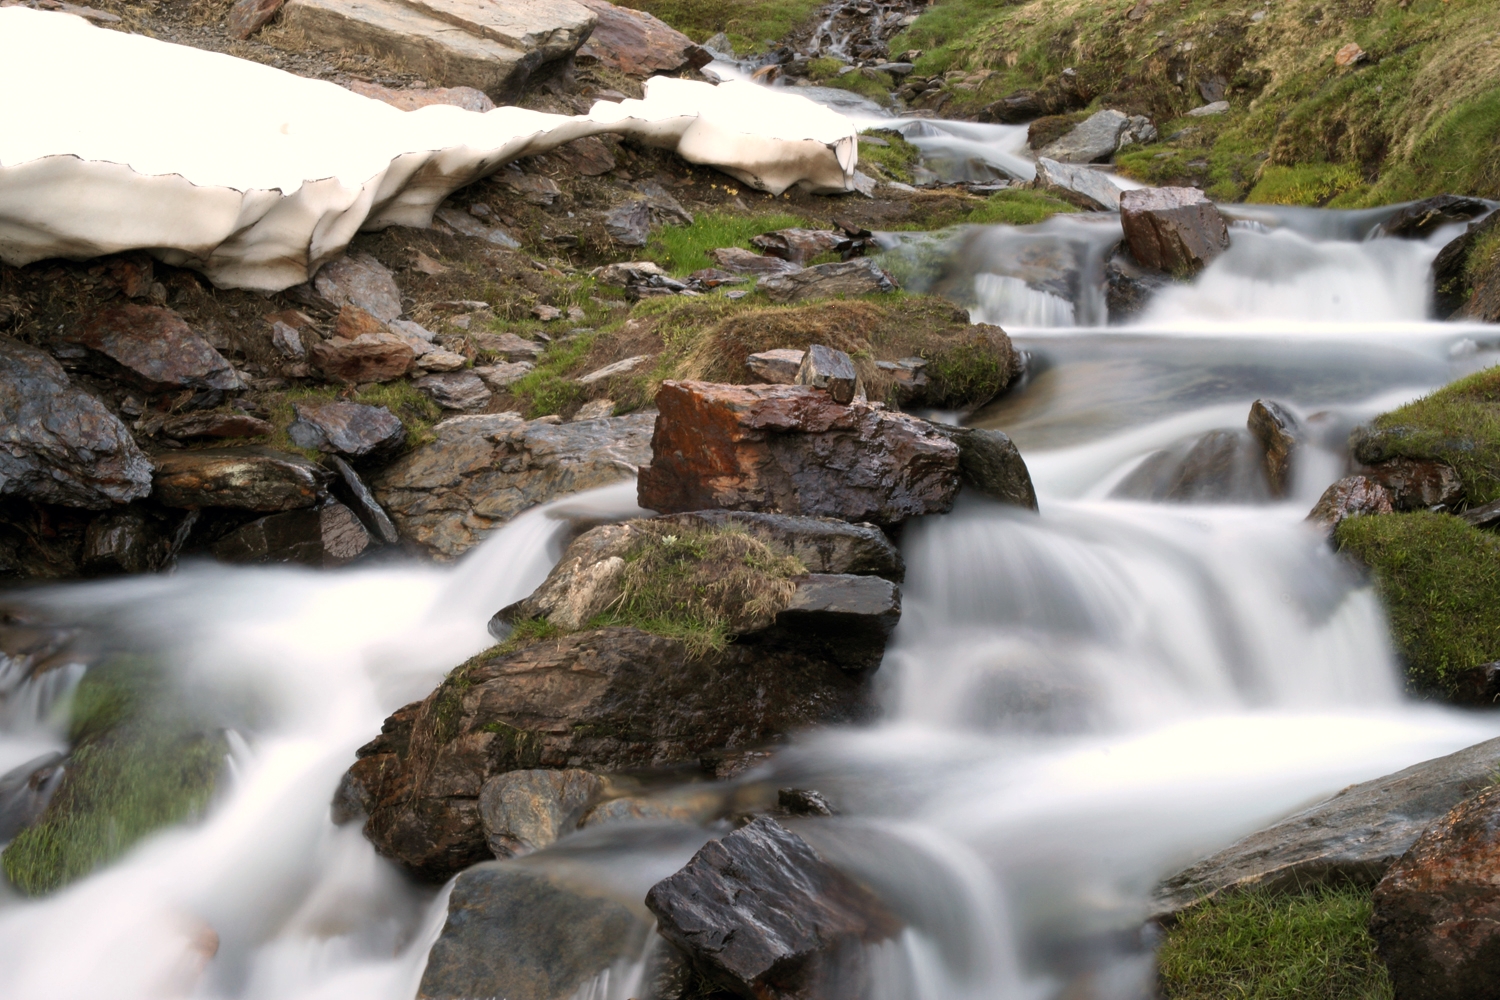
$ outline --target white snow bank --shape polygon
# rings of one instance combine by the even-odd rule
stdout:
[[[339,87],[229,56],[94,27],[71,15],[8,7],[0,9],[0,132],[0,259],[14,266],[49,257],[85,258],[144,247],[169,263],[199,268],[219,286],[276,290],[306,281],[317,268],[342,252],[356,231],[397,224],[425,226],[446,194],[516,159],[600,132],[631,135],[777,195],[795,183],[821,193],[851,190],[858,143],[850,120],[799,97],[741,83],[713,85],[667,78],[648,80],[645,99],[596,104],[587,116],[566,117],[505,106],[483,114],[443,105],[406,112]]]

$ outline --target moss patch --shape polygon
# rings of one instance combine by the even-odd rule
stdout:
[[[1357,168],[1348,164],[1308,163],[1295,166],[1268,166],[1245,200],[1254,203],[1320,207],[1353,194],[1362,194],[1369,188]]]
[[[1409,684],[1415,691],[1460,696],[1463,671],[1500,658],[1500,537],[1473,528],[1459,518],[1444,514],[1420,512],[1357,517],[1344,520],[1335,531],[1338,545],[1371,567],[1387,610],[1394,641],[1407,666]]]
[[[871,129],[862,134],[887,142],[886,147],[862,142],[859,146],[859,168],[874,177],[909,184],[914,182],[912,171],[920,159],[920,150],[897,131],[883,129]]]
[[[1273,896],[1245,893],[1208,901],[1187,912],[1170,931],[1158,954],[1162,995],[1169,1000],[1387,1000],[1393,991],[1368,930],[1371,908],[1369,889],[1324,889],[1298,896]]]
[[[1370,462],[1397,456],[1442,460],[1455,468],[1463,482],[1465,497],[1472,507],[1500,498],[1500,367],[1494,367],[1459,380],[1423,398],[1382,415],[1374,420],[1372,436],[1358,447],[1361,458]]]
[[[1069,203],[1038,190],[1026,189],[1009,189],[994,193],[957,220],[956,225],[984,225],[1003,224],[1019,226],[1040,223],[1057,214],[1078,212],[1077,208]]]

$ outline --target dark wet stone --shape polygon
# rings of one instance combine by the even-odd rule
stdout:
[[[170,418],[163,422],[161,432],[171,438],[194,438],[201,437],[224,438],[246,438],[266,436],[274,432],[274,426],[268,422],[243,413],[199,412],[184,414]]]
[[[1292,486],[1297,451],[1307,437],[1306,432],[1298,418],[1286,407],[1274,401],[1261,399],[1252,404],[1247,423],[1248,428],[1264,451],[1265,469],[1272,496],[1278,498],[1287,495]]]
[[[518,770],[492,777],[481,787],[478,809],[487,844],[497,859],[525,855],[554,842],[561,836],[578,828],[579,822],[601,795],[604,785],[598,775],[579,769],[558,770]]]
[[[824,795],[815,790],[792,788],[780,788],[777,794],[777,804],[779,809],[786,814],[800,816],[833,816],[835,811]]]
[[[128,509],[104,514],[90,523],[85,534],[82,555],[83,570],[90,573],[137,573],[154,572],[163,565],[170,551],[170,540],[157,523],[140,510]]]
[[[959,446],[961,481],[982,493],[1002,502],[1037,510],[1038,504],[1033,484],[1024,460],[1008,435],[994,429],[964,428],[941,424],[933,424],[938,430]]]
[[[1113,324],[1123,323],[1141,315],[1158,292],[1172,282],[1170,276],[1160,271],[1140,266],[1126,254],[1116,253],[1105,266],[1105,293],[1109,322]]]
[[[1347,517],[1366,514],[1392,513],[1394,509],[1392,494],[1385,486],[1368,476],[1356,475],[1339,480],[1328,487],[1306,519],[1330,532]]]
[[[1121,222],[1132,257],[1142,266],[1177,275],[1195,275],[1223,253],[1230,245],[1227,223],[1215,205],[1200,191],[1194,188],[1145,188],[1123,192],[1120,197]]]
[[[354,468],[341,457],[334,455],[325,460],[339,475],[332,488],[335,495],[355,512],[375,540],[385,544],[393,544],[399,540],[398,532],[388,515]]]
[[[333,500],[314,508],[288,511],[257,519],[242,526],[218,541],[211,548],[212,554],[221,561],[256,564],[294,563],[323,568],[331,568],[343,565],[358,557],[368,546],[370,539],[364,527],[350,509]]]
[[[1482,199],[1444,194],[1426,199],[1403,207],[1378,227],[1377,234],[1381,236],[1414,239],[1424,238],[1445,225],[1471,220],[1489,211],[1491,206]]]

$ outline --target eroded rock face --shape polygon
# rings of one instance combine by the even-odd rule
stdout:
[[[1373,895],[1374,912],[1369,925],[1381,958],[1390,972],[1396,996],[1404,1000],[1491,1000],[1500,996],[1500,813],[1500,789],[1492,786],[1459,804],[1425,831],[1376,886]]]
[[[1194,188],[1158,188],[1123,192],[1120,197],[1121,222],[1132,255],[1141,265],[1180,275],[1197,274],[1230,246],[1227,224],[1215,205],[1200,191]]]
[[[645,904],[658,919],[658,931],[711,980],[746,998],[797,998],[854,997],[862,995],[877,973],[866,965],[864,946],[888,939],[901,931],[901,923],[872,892],[828,864],[809,844],[768,817],[761,817],[723,838],[706,844],[682,870],[650,888]]]
[[[453,417],[433,429],[435,440],[405,455],[371,479],[371,487],[404,536],[439,558],[455,558],[483,539],[488,533],[528,507],[564,494],[600,486],[624,478],[649,460],[653,414],[639,414],[564,425],[552,417],[526,422],[516,413]]]
[[[959,448],[923,420],[862,403],[839,405],[824,391],[808,386],[742,386],[666,381],[657,395],[658,417],[652,441],[652,463],[639,474],[640,505],[666,513],[711,509],[750,510],[834,517],[889,526],[911,517],[950,510],[959,484]]]
[[[139,450],[127,428],[96,399],[72,385],[60,365],[46,353],[9,338],[0,337],[0,495],[90,509],[104,509],[144,497],[151,492],[152,462]]]
[[[215,543],[211,550],[216,559],[227,562],[257,564],[295,563],[323,568],[331,568],[343,565],[358,557],[370,544],[370,536],[353,511],[335,500],[319,506],[269,515],[244,525]]]
[[[333,476],[328,471],[300,457],[260,447],[209,449],[168,453],[158,456],[155,478],[155,498],[165,506],[192,509],[211,507],[227,507],[269,512],[283,511],[314,506]]]
[[[86,349],[89,364],[103,374],[120,378],[152,393],[188,388],[227,391],[242,389],[243,384],[227,360],[175,313],[168,309],[126,303],[101,311],[61,339]]]

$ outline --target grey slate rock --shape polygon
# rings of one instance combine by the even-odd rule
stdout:
[[[960,471],[963,482],[986,495],[1003,502],[1037,510],[1038,504],[1033,484],[1023,458],[1009,436],[998,430],[960,427],[934,423],[934,427],[960,448]]]
[[[872,258],[857,258],[853,260],[818,265],[793,272],[765,277],[758,282],[757,288],[775,303],[795,302],[835,296],[854,296],[895,291],[898,285]]]
[[[384,509],[354,468],[341,457],[334,455],[325,460],[339,476],[333,487],[335,494],[355,512],[375,540],[385,544],[395,544],[399,539],[399,533]]]
[[[877,661],[902,614],[900,590],[895,584],[881,577],[847,574],[809,574],[796,579],[796,589],[788,606],[776,616],[776,625],[797,635],[810,648],[819,647],[823,655],[847,669],[862,669]]]
[[[796,375],[794,384],[815,386],[826,390],[836,402],[847,404],[853,400],[860,381],[848,353],[818,344],[812,344],[805,353]]]
[[[287,430],[289,438],[300,447],[355,457],[389,454],[399,449],[405,440],[405,429],[400,420],[385,407],[336,400],[323,402],[293,403],[295,418]]]
[[[1121,112],[1108,109],[1096,113],[1075,127],[1061,138],[1051,143],[1039,151],[1040,155],[1059,162],[1080,164],[1104,161],[1113,155],[1119,147],[1122,136],[1131,126],[1131,119]]]
[[[350,562],[367,548],[370,540],[364,527],[350,509],[335,501],[329,501],[316,508],[294,510],[270,515],[251,521],[218,541],[210,549],[215,558],[225,562],[259,564],[293,563],[322,568],[333,568]]]

